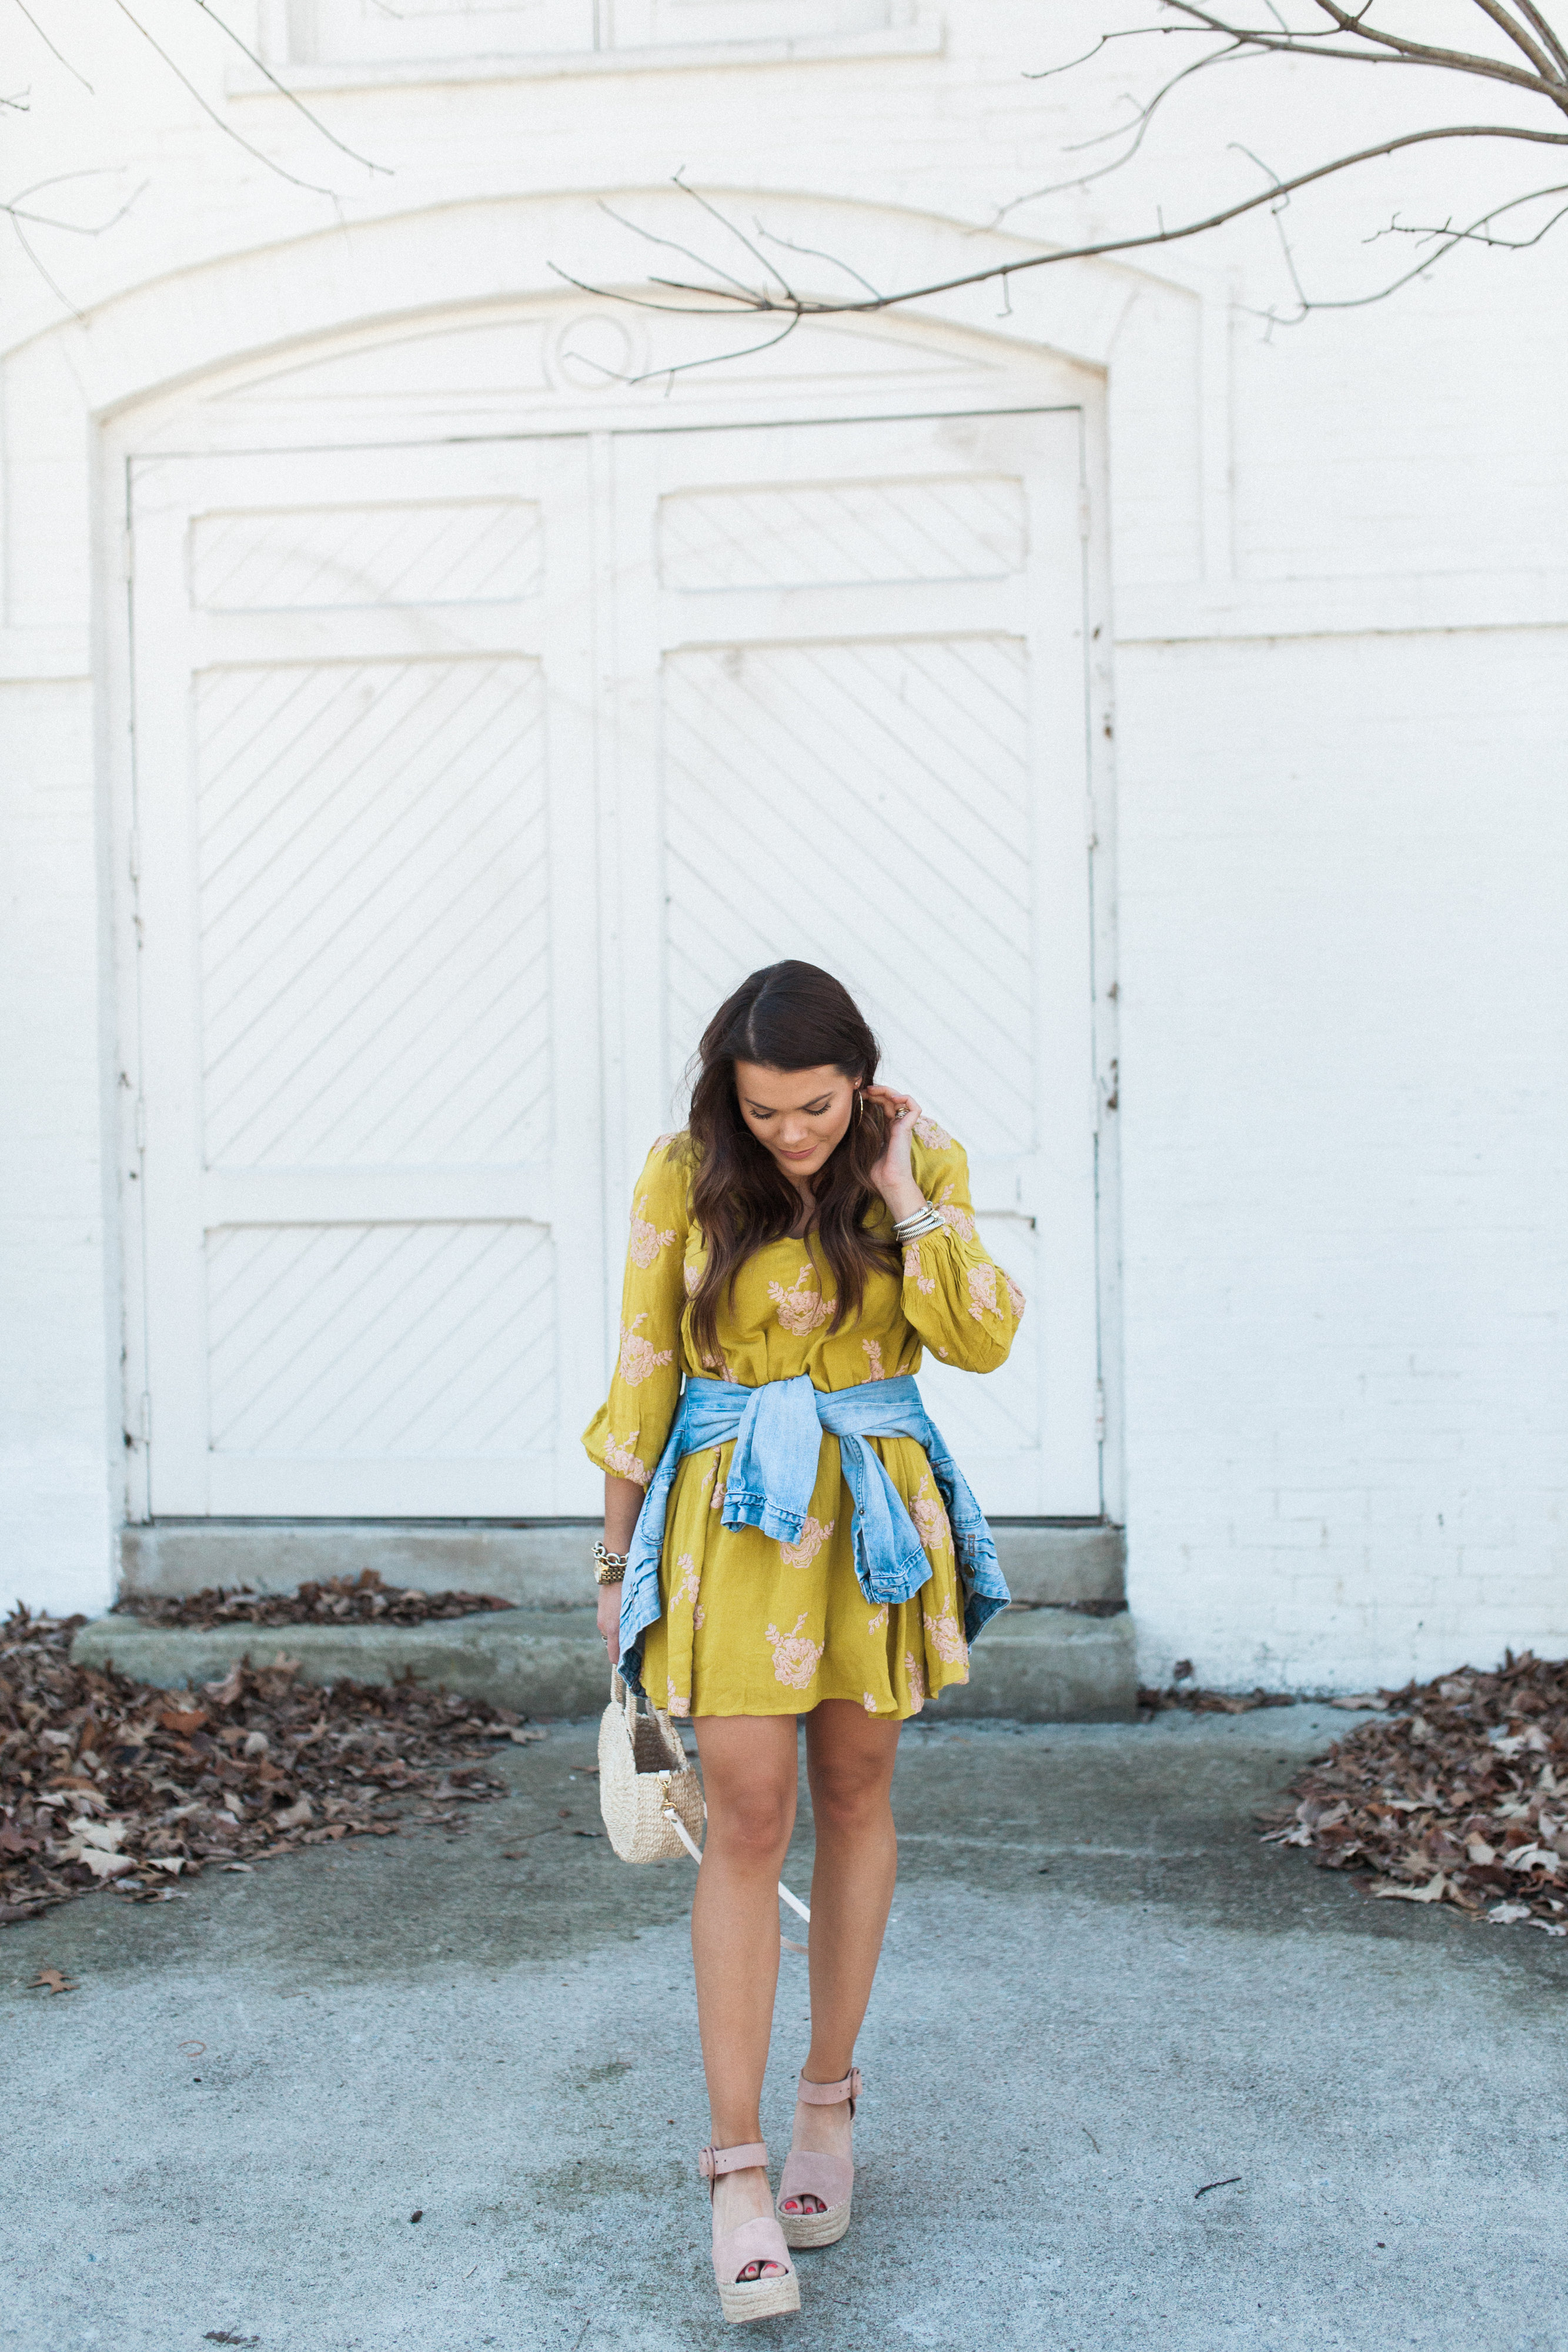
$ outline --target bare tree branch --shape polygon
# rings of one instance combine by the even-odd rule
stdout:
[[[990,265],[891,293],[862,298],[779,297],[730,278],[733,290],[681,280],[651,280],[698,299],[705,310],[716,299],[728,299],[749,312],[787,312],[802,317],[866,313],[957,291],[1003,277],[1008,278],[1079,259],[1096,258],[1176,244],[1204,234],[1325,178],[1403,150],[1453,139],[1502,139],[1568,148],[1568,132],[1555,133],[1512,126],[1452,126],[1404,134],[1272,184],[1267,188],[1188,224],[1092,242]],[[633,299],[579,278],[552,263],[556,274],[585,290],[609,299]],[[674,243],[612,213],[612,216],[650,241],[668,246]],[[640,304],[674,314],[691,315],[690,306]],[[717,266],[692,256],[720,277]]]
[[[1342,30],[1385,47],[1412,62],[1437,66],[1507,82],[1537,92],[1544,92],[1557,104],[1564,103],[1563,89],[1548,78],[1472,52],[1450,50],[1422,44],[1373,27],[1365,22],[1365,12],[1354,16],[1333,0],[1315,0]],[[1182,7],[1185,13],[1200,14],[1185,0],[1165,0],[1165,5]],[[1472,0],[1485,14],[1492,15],[1491,0]]]
[[[273,72],[269,65],[212,7],[209,0],[193,0],[195,4],[317,132],[346,156],[373,173],[392,176],[392,167],[380,164],[347,145]]]
[[[219,114],[194,83],[131,11],[124,0],[112,0],[112,4],[152,48],[211,121],[229,138],[267,168],[300,189],[332,198],[335,191],[298,177],[250,142]]]
[[[0,205],[0,209],[15,219],[55,228],[72,234],[94,238],[106,233],[126,216],[150,183],[143,181],[105,220],[93,224],[84,224],[26,209],[29,199],[47,190],[83,179],[106,176],[118,176],[113,167],[100,167],[56,175],[32,184]]]
[[[1557,35],[1541,10],[1529,0],[1518,0],[1520,12],[1540,36],[1560,70],[1568,79],[1568,47]]]
[[[59,49],[23,0],[15,0],[15,4],[44,45],[89,95],[95,94],[91,84]]]
[[[798,293],[726,214],[677,173],[674,184],[764,266],[761,278],[749,283],[706,254],[612,214],[639,237],[681,254],[698,268],[694,280],[650,276],[646,296],[617,289],[607,298],[677,316],[718,310],[801,319],[875,312],[1000,280],[1009,308],[1013,277],[1066,263],[1148,251],[1205,236],[1266,206],[1273,215],[1301,318],[1318,309],[1357,308],[1389,297],[1464,243],[1521,250],[1538,244],[1565,214],[1561,208],[1530,236],[1497,235],[1494,225],[1523,205],[1547,202],[1564,191],[1551,185],[1510,198],[1467,223],[1412,231],[1396,220],[1389,233],[1412,234],[1430,247],[1415,266],[1372,292],[1332,299],[1309,295],[1301,279],[1283,215],[1293,196],[1324,181],[1406,152],[1458,141],[1510,145],[1568,147],[1568,129],[1496,121],[1408,129],[1281,176],[1252,154],[1268,186],[1173,226],[1156,204],[1155,227],[1071,244],[883,292],[846,257],[797,244],[757,219],[756,238],[826,261],[863,290],[835,295]],[[1182,36],[1210,42],[1201,57],[1183,62],[1134,109],[1133,120],[1079,141],[1066,154],[1119,141],[1122,149],[1111,161],[1009,200],[992,215],[992,229],[1022,205],[1104,181],[1143,151],[1155,118],[1185,86],[1224,65],[1283,57],[1479,79],[1552,107],[1551,121],[1568,116],[1568,41],[1551,20],[1559,0],[1470,0],[1491,31],[1510,45],[1512,57],[1416,40],[1375,19],[1385,0],[1301,0],[1320,20],[1304,24],[1277,0],[1262,0],[1268,21],[1239,22],[1206,0],[1155,0],[1176,21],[1117,28],[1071,61],[1025,76],[1044,80],[1077,70],[1115,44]],[[559,268],[561,278],[603,298],[609,291]]]
[[[43,282],[79,324],[85,316],[52,275],[26,236],[26,226],[44,226],[92,238],[104,234],[124,217],[148,185],[144,181],[110,215],[97,224],[82,224],[28,210],[27,200],[49,188],[87,178],[112,175],[111,171],[93,169],[56,175],[35,183],[10,200],[0,202],[0,215],[8,219],[21,249]]]
[[[1498,0],[1477,0],[1477,4],[1500,27],[1530,60],[1539,75],[1547,79],[1559,79],[1550,60],[1528,32],[1518,25]]]

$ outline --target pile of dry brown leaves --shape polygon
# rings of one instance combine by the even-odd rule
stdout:
[[[392,1832],[400,1820],[460,1827],[455,1807],[504,1796],[507,1785],[488,1768],[490,1740],[544,1738],[505,1709],[413,1685],[303,1686],[286,1656],[261,1669],[240,1664],[197,1693],[142,1686],[115,1670],[75,1666],[68,1653],[80,1617],[55,1621],[17,1609],[0,1629],[0,1926],[105,1885],[157,1900],[211,1864],[236,1869],[299,1845]]]
[[[386,1586],[377,1571],[368,1568],[356,1578],[344,1577],[302,1583],[295,1592],[261,1593],[244,1589],[209,1588],[185,1597],[128,1594],[116,1602],[116,1613],[131,1614],[158,1625],[204,1629],[239,1623],[277,1626],[313,1622],[331,1623],[381,1622],[413,1624],[510,1608],[511,1602],[496,1597],[458,1591],[431,1592]]]
[[[1466,1667],[1435,1681],[1381,1695],[1388,1714],[1359,1727],[1291,1783],[1295,1807],[1269,1816],[1282,1822],[1267,1833],[1269,1842],[1311,1849],[1322,1867],[1368,1871],[1370,1894],[1423,1903],[1447,1902],[1499,1924],[1523,1922],[1568,1937],[1568,1664],[1509,1653],[1501,1668],[1489,1674]]]

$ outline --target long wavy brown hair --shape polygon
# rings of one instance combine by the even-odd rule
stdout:
[[[695,1163],[691,1203],[707,1251],[706,1267],[692,1303],[692,1332],[699,1361],[719,1361],[717,1316],[747,1256],[789,1233],[801,1206],[798,1190],[747,1125],[739,1109],[734,1071],[738,1058],[783,1073],[831,1066],[862,1087],[873,1081],[880,1059],[879,1043],[847,990],[834,976],[813,965],[790,959],[756,971],[718,1008],[700,1040],[688,1122]],[[844,1135],[814,1179],[814,1230],[838,1292],[830,1330],[860,1312],[867,1277],[877,1270],[897,1271],[897,1253],[864,1229],[864,1217],[879,1200],[868,1175],[885,1147],[886,1123],[880,1107],[860,1097]]]

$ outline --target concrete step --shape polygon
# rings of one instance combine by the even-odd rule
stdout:
[[[580,1604],[591,1577],[591,1545],[601,1523],[582,1518],[507,1526],[490,1523],[173,1520],[122,1529],[120,1592],[177,1597],[214,1586],[269,1592],[296,1591],[301,1582],[375,1570],[389,1585],[434,1591],[461,1590],[494,1595],[526,1608],[552,1609]],[[1122,1528],[1106,1525],[1072,1526],[1005,1519],[992,1523],[1000,1564],[1016,1600],[1042,1606],[1119,1602],[1124,1599],[1124,1538]]]
[[[301,1677],[311,1684],[389,1681],[410,1671],[421,1681],[536,1717],[580,1716],[595,1712],[606,1700],[608,1675],[591,1608],[519,1609],[414,1627],[378,1624],[192,1629],[152,1626],[132,1616],[107,1616],[83,1626],[72,1645],[76,1662],[98,1667],[110,1663],[136,1680],[168,1689],[219,1679],[242,1655],[263,1666],[281,1653],[300,1662]],[[969,1685],[946,1693],[937,1704],[942,1714],[1002,1717],[1047,1721],[1131,1720],[1136,1702],[1131,1622],[1127,1615],[1095,1616],[1059,1608],[1019,1608],[995,1618],[974,1651]]]

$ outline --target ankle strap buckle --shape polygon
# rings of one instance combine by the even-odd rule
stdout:
[[[710,2145],[700,2151],[697,2160],[699,2174],[710,2183],[717,2178],[734,2171],[758,2167],[766,2168],[768,2163],[768,2149],[764,2142],[737,2145],[725,2149],[716,2149]]]

